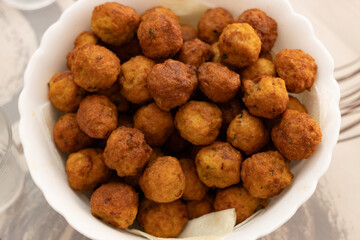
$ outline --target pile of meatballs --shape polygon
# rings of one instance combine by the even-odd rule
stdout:
[[[196,29],[188,25],[180,25],[178,16],[171,10],[160,6],[149,9],[140,15],[132,8],[116,2],[108,2],[95,7],[91,19],[91,31],[80,32],[74,42],[74,48],[67,56],[67,71],[56,73],[49,82],[49,99],[54,107],[64,113],[55,124],[53,131],[54,142],[58,150],[67,154],[66,169],[69,185],[76,190],[93,190],[90,202],[92,215],[119,228],[128,228],[136,220],[143,231],[158,237],[177,237],[189,220],[214,211],[236,208],[236,223],[242,222],[259,209],[266,207],[269,199],[279,194],[292,183],[293,175],[289,167],[289,160],[297,161],[311,156],[321,140],[321,131],[315,120],[308,114],[305,106],[292,94],[310,90],[316,78],[317,65],[310,55],[298,49],[284,49],[273,57],[271,50],[277,38],[277,22],[259,9],[248,9],[235,19],[225,8],[208,9],[203,15]]]

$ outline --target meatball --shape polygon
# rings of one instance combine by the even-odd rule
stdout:
[[[122,74],[120,78],[120,83],[122,87],[121,94],[129,101],[133,103],[140,104],[148,101],[152,99],[152,98],[147,88],[147,82],[146,84],[147,77],[149,73],[155,64],[156,63],[152,60],[143,56],[137,56],[132,58],[121,66]]]
[[[197,76],[195,68],[185,64],[179,61],[168,59],[163,63],[155,65],[150,72],[147,79],[147,86],[151,96],[152,96],[159,107],[160,108],[165,111],[168,111],[172,108],[183,105],[188,101],[191,95],[197,87]]]
[[[108,97],[117,107],[117,111],[120,112],[126,112],[128,111],[130,107],[130,103],[120,94],[120,88],[119,83],[117,80],[110,88],[104,89],[97,91],[97,94],[104,95]]]
[[[188,141],[195,145],[206,145],[214,142],[219,134],[220,129],[222,121],[222,114],[220,109],[214,104],[206,102],[200,101],[190,101],[184,105],[185,106],[180,107],[175,117],[175,126],[178,130],[181,136]]]
[[[66,112],[75,112],[79,106],[80,103],[86,95],[86,91],[75,84],[71,71],[65,71],[56,74],[52,77],[49,83],[49,89],[48,96],[50,101],[55,108],[61,111]]]
[[[240,152],[233,148],[229,143],[225,142],[216,142],[212,144],[201,149],[196,156],[196,169],[199,177],[202,182],[209,187],[224,188],[236,184],[240,181],[240,169],[242,160],[242,156]]]
[[[231,122],[227,130],[227,141],[231,143],[235,147],[239,149],[245,153],[245,154],[250,155],[257,152],[267,144],[269,139],[269,134],[263,123],[260,119],[253,116],[249,114],[247,110],[242,110],[240,114],[235,117]]]
[[[92,14],[91,21],[91,27],[94,33],[104,42],[115,46],[119,46],[130,41],[133,37],[139,24],[140,17],[136,11],[132,8],[121,4],[116,2],[108,2],[95,7]]]
[[[225,27],[229,24],[233,23],[234,19],[230,12],[223,8],[212,8],[214,9],[209,9],[204,13],[202,17],[198,23],[198,38],[205,42],[209,43],[210,44],[214,43],[218,40],[220,35]]]
[[[220,52],[222,62],[233,67],[238,68],[244,67],[253,64],[258,58],[261,48],[261,42],[255,31],[249,24],[245,23],[235,23],[227,26],[223,31],[219,38],[218,45]]]
[[[78,151],[93,144],[93,140],[90,137],[80,130],[76,118],[76,114],[72,113],[67,113],[58,120],[54,126],[53,131],[53,135],[55,144],[58,149],[63,152],[69,153]]]
[[[248,79],[253,80],[264,75],[269,76],[275,77],[276,75],[275,66],[273,62],[265,58],[259,58],[256,62],[249,66],[243,69],[240,74],[243,81]]]
[[[103,185],[99,188],[95,190],[91,197],[90,203],[91,211],[92,215],[101,219],[113,225],[118,228],[126,228],[131,225],[132,225],[137,216],[139,202],[138,195],[132,187],[122,183],[116,182],[112,182]]]
[[[180,49],[183,43],[181,28],[180,24],[175,20],[167,15],[160,13],[154,12],[148,16],[145,20],[140,23],[137,33],[138,38],[144,55],[150,58],[163,59],[171,57],[175,55]]]
[[[160,6],[156,6],[156,7],[151,8],[147,10],[142,14],[141,13],[140,20],[143,21],[144,21],[148,19],[149,15],[153,14],[154,12],[157,13],[163,14],[168,16],[169,17],[173,19],[177,22],[179,22],[179,18],[171,9]]]
[[[271,136],[274,143],[276,147],[282,155],[286,158],[290,160],[300,160],[305,158],[309,158],[314,152],[316,150],[316,146],[320,143],[322,135],[320,128],[316,122],[311,116],[306,113],[302,113],[295,110],[289,110],[286,110],[282,116],[280,124],[276,126],[272,129]]]
[[[221,63],[221,58],[220,51],[218,46],[218,42],[216,42],[211,45],[213,52],[214,55],[212,59],[212,62],[219,63]]]
[[[295,110],[299,112],[309,113],[308,112],[306,106],[301,103],[298,99],[292,96],[289,96],[289,101],[286,107],[286,109],[290,109]]]
[[[104,182],[109,178],[111,174],[111,170],[105,165],[104,161],[103,152],[101,149],[93,148],[88,148],[79,151],[75,153],[70,154],[66,162],[66,172],[68,176],[68,180],[69,184],[73,189],[78,190],[91,190],[99,184]]]
[[[196,38],[197,39],[190,40],[185,42],[182,46],[179,56],[179,60],[187,64],[193,65],[197,67],[199,66],[206,61],[210,60],[213,56],[213,53],[211,45],[207,44]]]
[[[186,187],[182,196],[182,199],[187,200],[199,200],[203,199],[206,194],[208,189],[200,180],[197,174],[196,170],[196,166],[193,160],[187,158],[183,158],[179,160],[180,165],[185,176]]]
[[[104,153],[105,162],[108,167],[117,171],[117,175],[121,177],[126,176],[134,176],[140,172],[149,160],[152,150],[150,146],[146,142],[143,134],[140,130],[133,128],[129,128],[121,126],[112,132],[107,141]]]
[[[176,237],[181,233],[188,221],[188,215],[186,207],[180,200],[168,203],[158,203],[145,199],[141,201],[139,208],[139,213],[137,217],[139,224],[144,230],[146,232],[154,236],[159,237],[165,238]]]
[[[258,198],[252,196],[247,192],[245,188],[236,186],[233,186],[228,188],[220,190],[217,192],[214,203],[214,207],[215,211],[225,210],[226,209],[235,208],[236,214],[236,224],[240,223],[249,217],[255,212],[259,209],[267,206],[267,200]]]
[[[265,199],[273,197],[277,195],[284,189],[288,186],[292,184],[293,175],[290,170],[289,162],[285,160],[283,156],[277,151],[268,151],[255,154],[248,158],[243,161],[241,172],[241,178],[243,185],[252,196],[255,197]]]
[[[134,117],[134,127],[140,130],[144,133],[147,143],[153,146],[159,146],[163,145],[169,136],[170,136],[174,129],[173,119],[171,113],[162,110],[154,103],[141,107],[135,114]]]
[[[261,47],[263,52],[267,52],[271,50],[277,38],[277,24],[275,20],[270,17],[266,15],[266,13],[259,9],[248,9],[235,19],[235,22],[242,23],[247,23],[253,27],[261,40],[262,45]]]
[[[94,44],[94,45],[98,43],[99,39],[93,32],[85,31],[78,35],[74,41],[74,47],[78,47],[82,46],[86,44]]]
[[[233,99],[225,103],[222,103],[218,104],[218,106],[222,112],[222,125],[227,128],[230,123],[237,115],[241,113],[242,109],[243,109],[242,104],[239,100],[235,99]]]
[[[199,200],[197,200],[187,201],[186,205],[188,212],[189,219],[192,219],[197,218],[206,214],[213,212],[213,199],[210,195],[206,195],[203,199]]]
[[[243,83],[244,95],[243,99],[244,103],[249,110],[251,114],[256,116],[265,118],[272,119],[283,113],[285,110],[289,100],[284,80],[280,78],[277,78],[269,76],[263,76],[253,80],[245,80]]]
[[[170,136],[168,138],[164,145],[164,149],[168,152],[172,154],[180,153],[186,148],[190,145],[186,140],[182,138],[177,130],[174,130]]]
[[[288,91],[292,93],[300,93],[306,90],[310,90],[315,80],[316,75],[317,71],[317,66],[313,58],[308,54],[299,49],[284,49],[279,52],[275,57],[274,63],[275,65],[276,71],[280,78],[284,79]]]
[[[88,44],[78,48],[73,61],[71,65],[71,71],[72,71],[75,83],[86,90],[90,92],[95,92],[101,89],[110,88],[114,84],[117,79],[121,69],[120,66],[120,61],[114,53],[107,49],[101,46]]]
[[[165,203],[174,201],[182,197],[185,189],[185,177],[179,162],[175,157],[165,156],[163,157],[159,157],[155,160],[150,163],[144,171],[143,175],[140,177],[139,184],[146,197],[147,198],[153,201],[161,203]]]
[[[85,98],[80,104],[76,117],[80,129],[84,132],[89,136],[93,138],[101,138],[99,139],[107,138],[111,132],[111,131],[115,129],[117,125],[117,115],[118,115],[116,107],[106,96],[100,95],[90,95]]]
[[[241,85],[240,81],[240,77],[237,73],[230,70],[225,66],[224,66],[219,63],[208,62],[202,64],[198,69],[198,78],[200,90],[211,100],[214,102],[227,102],[236,95]]]
[[[197,36],[197,30],[191,26],[189,25],[183,24],[182,26],[181,24],[181,29],[183,41],[184,42],[195,39]]]

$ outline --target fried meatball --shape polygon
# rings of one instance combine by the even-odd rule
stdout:
[[[94,45],[98,43],[99,39],[93,32],[85,31],[78,35],[74,41],[74,47],[78,47],[82,46],[86,44],[94,44]]]
[[[104,152],[105,162],[108,167],[117,171],[117,175],[121,177],[126,176],[134,176],[141,171],[148,161],[152,151],[151,147],[146,143],[143,133],[139,130],[134,128],[129,128],[121,126],[112,132],[108,139]]]
[[[322,134],[320,128],[316,122],[311,116],[306,113],[302,113],[295,110],[289,110],[286,110],[282,116],[280,124],[276,126],[272,129],[271,136],[274,143],[276,147],[279,151],[286,159],[293,160],[300,160],[305,158],[309,158],[314,152],[316,150],[316,146],[321,142]]]
[[[153,7],[145,11],[140,17],[140,21],[144,21],[148,19],[149,15],[153,14],[154,12],[166,15],[171,18],[178,22],[179,22],[179,18],[171,9],[160,6],[155,6],[157,7]]]
[[[191,26],[189,25],[183,24],[182,26],[181,24],[181,29],[183,41],[184,42],[195,39],[197,36],[197,30]]]
[[[292,184],[293,175],[290,170],[289,162],[285,160],[283,156],[277,151],[268,151],[255,154],[248,158],[243,161],[241,172],[241,178],[243,185],[252,196],[255,197],[265,199],[273,197],[277,195],[284,189],[288,186]]]
[[[130,41],[135,34],[140,21],[140,17],[136,11],[132,8],[121,4],[116,2],[108,2],[95,7],[92,14],[91,21],[91,27],[94,33],[104,42],[115,46],[119,46]]]
[[[86,94],[85,90],[76,85],[73,79],[73,75],[72,75],[71,71],[65,71],[56,74],[52,77],[49,83],[49,87],[48,96],[50,101],[55,108],[61,111],[66,112],[72,112],[76,111],[79,106],[80,102],[82,101]]]
[[[273,62],[265,58],[259,58],[256,62],[249,66],[243,69],[240,74],[243,81],[248,79],[253,80],[264,75],[269,76],[275,77],[276,75],[275,66]]]
[[[140,23],[137,33],[138,38],[144,55],[150,58],[163,59],[171,57],[175,55],[180,49],[183,43],[181,28],[180,24],[175,20],[167,15],[160,13],[154,12],[148,16],[145,20]]]
[[[214,104],[206,102],[200,101],[190,101],[184,105],[185,106],[180,107],[175,117],[175,126],[178,130],[181,136],[188,141],[195,145],[206,145],[214,142],[219,134],[220,129],[222,121],[222,114],[220,109]]]
[[[182,46],[179,56],[179,60],[187,64],[193,65],[197,67],[199,66],[206,61],[210,60],[213,56],[212,48],[211,45],[207,44],[196,38],[197,39],[190,40],[185,42]]]
[[[198,38],[205,42],[211,44],[217,41],[224,28],[229,24],[233,23],[234,19],[230,12],[223,8],[218,7],[220,8],[215,8],[209,9],[204,13],[202,17],[198,23]]]
[[[148,164],[142,176],[140,177],[139,184],[146,197],[147,198],[153,201],[161,203],[171,202],[181,198],[184,192],[185,188],[185,176],[179,162],[175,157],[165,156],[163,157],[159,157],[155,160]]]
[[[218,104],[218,106],[222,112],[222,124],[227,128],[230,123],[242,110],[243,109],[242,104],[239,100],[235,99],[231,99],[231,100],[225,103],[222,103]]]
[[[186,202],[186,205],[188,212],[189,219],[192,219],[197,218],[206,214],[213,212],[213,199],[210,195],[206,195],[203,199],[199,200],[195,200],[189,201]]]
[[[258,198],[252,196],[247,192],[245,188],[236,186],[233,186],[228,188],[219,190],[216,195],[214,203],[214,207],[215,211],[219,211],[232,208],[235,208],[236,214],[236,224],[240,223],[249,217],[255,212],[259,209],[267,206],[267,200]]]
[[[132,187],[122,183],[116,182],[112,182],[103,185],[99,188],[95,190],[91,197],[90,203],[91,211],[92,215],[105,221],[113,225],[118,228],[126,228],[131,225],[132,225],[137,216],[139,202],[138,195]]]
[[[134,127],[140,130],[144,133],[147,143],[153,146],[159,146],[163,145],[169,136],[170,136],[174,129],[173,119],[171,113],[162,110],[154,103],[141,107],[135,114],[134,117]]]
[[[118,112],[126,112],[128,111],[130,107],[130,103],[120,94],[120,85],[118,81],[116,81],[110,88],[98,90],[97,93],[98,94],[107,96],[116,106]]]
[[[249,24],[245,23],[235,23],[227,26],[223,31],[219,38],[218,45],[220,52],[222,62],[233,67],[238,68],[244,67],[253,64],[258,58],[261,48],[261,42],[255,31]]]
[[[201,149],[196,156],[196,169],[199,177],[202,182],[209,187],[224,188],[236,184],[240,181],[240,169],[242,160],[242,156],[240,152],[233,148],[229,143],[225,142],[216,142],[212,144]]]
[[[72,71],[75,83],[86,90],[90,92],[95,92],[101,89],[110,88],[114,84],[117,79],[121,69],[120,66],[120,61],[114,53],[107,49],[101,46],[88,44],[78,48],[73,61],[71,65],[71,71]]]
[[[262,51],[267,52],[271,50],[277,38],[277,24],[275,20],[270,17],[266,15],[266,13],[259,9],[248,9],[235,19],[235,22],[242,23],[247,23],[252,26],[255,30],[260,39],[262,44],[261,49],[262,47]]]
[[[249,114],[247,110],[242,110],[240,114],[235,117],[231,122],[227,130],[227,141],[231,143],[235,147],[239,149],[245,153],[245,154],[250,155],[257,152],[267,144],[269,139],[269,134],[263,123],[260,119],[253,116]]]
[[[184,149],[190,145],[186,140],[182,138],[177,130],[174,130],[170,136],[168,138],[164,145],[164,149],[168,152],[173,154],[182,152]]]
[[[243,99],[244,103],[249,110],[249,112],[253,115],[270,119],[272,119],[283,113],[285,110],[289,100],[284,80],[280,78],[277,78],[269,76],[262,76],[255,80],[245,80],[243,83],[244,95]]]
[[[216,42],[211,45],[213,52],[214,55],[212,59],[212,62],[219,63],[221,63],[221,58],[220,51],[218,46],[218,42]]]
[[[198,78],[200,90],[211,100],[214,102],[227,102],[236,95],[241,85],[240,81],[240,77],[237,73],[230,70],[225,66],[224,66],[219,63],[208,62],[202,64],[198,69]]]
[[[68,182],[71,187],[76,190],[91,190],[99,184],[104,182],[109,178],[111,174],[111,170],[106,166],[104,162],[103,151],[97,148],[87,148],[74,153],[70,154],[66,162],[66,172],[68,176]]]
[[[299,49],[284,49],[279,52],[275,57],[274,63],[275,65],[276,71],[280,78],[284,79],[288,91],[292,93],[300,93],[306,90],[310,90],[315,80],[316,75],[317,71],[317,66],[314,59],[308,54]]]
[[[168,203],[158,203],[145,199],[141,201],[139,208],[139,213],[137,219],[140,225],[144,230],[146,232],[154,236],[163,238],[176,237],[181,233],[188,221],[188,215],[186,207],[180,200]]]
[[[195,68],[185,64],[179,61],[168,59],[163,63],[155,65],[150,72],[147,79],[147,86],[150,93],[159,107],[164,111],[168,111],[172,108],[185,104],[189,99],[194,90],[197,88],[197,76]]]
[[[185,176],[186,187],[182,196],[182,199],[187,200],[199,200],[203,199],[206,194],[208,189],[200,180],[197,174],[196,170],[196,166],[193,160],[187,158],[183,158],[179,160],[180,165]]]
[[[80,130],[77,122],[75,113],[66,113],[65,115],[61,116],[59,120],[55,124],[53,129],[53,133],[54,141],[56,146],[60,151],[69,153],[78,151],[93,144],[93,140],[90,137]]]
[[[152,60],[143,56],[137,56],[132,58],[121,66],[122,74],[120,78],[120,83],[122,87],[121,94],[129,101],[133,103],[140,104],[144,103],[152,99],[152,98],[147,88],[147,82],[146,84],[147,77],[149,73],[155,64],[156,63]]]
[[[286,107],[286,109],[290,109],[295,110],[299,112],[309,113],[308,112],[306,106],[301,103],[298,99],[292,96],[289,96],[289,101]]]
[[[111,132],[111,131],[115,129],[117,125],[117,115],[118,115],[116,107],[106,96],[100,95],[90,95],[85,98],[80,104],[76,117],[79,126],[81,130],[89,136],[93,138],[101,138],[99,139],[107,138]]]

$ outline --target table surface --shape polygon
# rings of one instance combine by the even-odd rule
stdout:
[[[359,118],[359,108],[353,110],[354,114],[344,114],[340,139],[342,139],[335,148],[331,165],[326,174],[322,177],[314,194],[296,213],[292,218],[277,230],[261,239],[265,240],[278,239],[298,239],[319,240],[360,239],[360,230],[359,226],[360,210],[357,204],[360,200],[360,173],[360,163],[357,158],[360,153],[360,138],[354,138],[350,140],[345,140],[360,133],[358,124],[346,132],[346,125]],[[317,36],[325,45],[333,56],[335,63],[335,76],[339,79],[360,66],[360,64],[348,66],[346,64],[360,58],[360,33],[356,24],[360,22],[360,1],[356,0],[343,1],[337,0],[304,0],[300,1],[290,0],[295,10],[309,19],[313,25]],[[0,239],[5,240],[31,239],[66,240],[89,239],[73,229],[64,218],[52,209],[47,203],[42,193],[36,186],[27,171],[23,191],[20,196],[13,205],[0,215]],[[32,11],[19,11],[31,25],[38,40],[51,24],[57,20],[63,10],[70,4],[72,0],[61,0],[43,9]],[[2,106],[8,115],[11,122],[16,123],[20,117],[17,108],[17,100],[19,93],[17,92],[9,103]],[[351,87],[350,81],[355,84],[360,81],[360,73],[349,80],[339,82],[343,96]],[[339,105],[346,111],[346,101]],[[322,6],[327,5],[326,9]]]

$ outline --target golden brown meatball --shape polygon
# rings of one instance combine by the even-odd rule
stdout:
[[[219,63],[221,63],[221,58],[220,51],[218,46],[218,42],[216,42],[211,45],[212,47],[212,48],[214,55],[212,59],[212,62]]]
[[[270,119],[272,119],[283,113],[285,110],[289,100],[284,80],[280,78],[277,78],[269,76],[262,76],[257,79],[253,80],[245,80],[243,83],[244,95],[243,99],[244,103],[249,110],[249,112],[253,115]]]
[[[214,211],[213,206],[213,199],[210,195],[206,195],[203,199],[199,200],[195,200],[189,201],[186,202],[186,205],[188,212],[189,219],[192,219],[197,218],[206,214],[210,213]]]
[[[152,98],[147,88],[147,82],[146,84],[147,77],[149,73],[155,64],[156,63],[152,60],[143,56],[137,56],[132,58],[121,66],[122,72],[120,79],[120,83],[122,87],[121,94],[129,101],[133,103],[140,104],[144,103],[152,99]]]
[[[189,25],[183,24],[182,26],[181,24],[181,29],[183,41],[184,42],[194,39],[197,37],[197,30],[191,26]]]
[[[298,99],[292,96],[289,96],[289,101],[286,107],[286,109],[290,109],[295,110],[299,112],[309,113],[308,112],[306,106],[301,103]]]
[[[265,58],[259,58],[256,62],[249,66],[243,69],[240,74],[243,81],[248,79],[253,80],[264,75],[269,76],[275,77],[276,75],[275,66],[273,62]]]
[[[175,129],[172,133],[168,138],[164,145],[164,149],[168,152],[172,154],[181,152],[187,147],[190,145],[189,142],[188,142],[180,136],[179,132]]]
[[[108,167],[117,171],[117,175],[121,177],[126,176],[134,176],[143,169],[143,168],[149,160],[152,150],[146,142],[143,134],[140,130],[133,128],[129,128],[121,126],[112,132],[108,139],[104,152],[105,162]]]
[[[182,199],[187,200],[199,200],[203,199],[206,194],[208,189],[200,180],[197,174],[196,170],[196,166],[193,160],[187,158],[183,158],[179,160],[180,165],[185,176],[186,187],[182,196]]]
[[[170,136],[174,129],[174,126],[172,116],[170,112],[166,112],[160,109],[154,102],[150,104],[142,107],[135,113],[134,118],[134,127],[140,130],[144,133],[147,143],[153,146],[159,146],[163,145],[169,136]]]
[[[149,163],[139,181],[139,184],[146,197],[147,198],[153,201],[161,203],[171,202],[181,198],[184,192],[185,188],[185,177],[179,162],[175,157],[165,156],[163,157],[159,157],[155,160]]]
[[[208,9],[203,15],[198,24],[198,36],[201,40],[210,44],[211,44],[217,41],[224,28],[229,24],[233,23],[234,19],[230,12],[223,8],[214,8],[212,9]]]
[[[289,110],[286,110],[282,116],[280,124],[276,126],[272,129],[271,137],[276,147],[282,155],[286,158],[290,160],[300,160],[305,158],[309,158],[314,152],[316,150],[316,146],[320,143],[322,135],[320,128],[316,122],[311,116],[306,113],[302,113],[295,110]]]
[[[111,170],[106,166],[104,162],[103,151],[97,148],[87,148],[74,153],[70,154],[66,162],[66,172],[68,176],[68,182],[71,187],[76,190],[91,190],[99,184],[104,182],[109,178],[111,174]]]
[[[284,79],[288,91],[292,93],[300,93],[306,90],[310,90],[315,80],[316,75],[317,71],[317,66],[313,58],[308,54],[299,49],[284,49],[279,52],[275,57],[274,64],[277,72],[280,78]]]
[[[101,89],[110,88],[114,84],[117,79],[120,72],[120,61],[113,52],[107,49],[97,45],[87,44],[78,48],[73,61],[70,67],[73,74],[74,79],[75,83],[86,90],[90,92],[95,92]]]
[[[235,117],[231,122],[227,130],[227,141],[231,143],[235,147],[239,149],[245,153],[245,154],[250,155],[257,152],[267,144],[269,139],[269,134],[263,123],[260,119],[253,116],[249,114],[247,110],[242,110],[240,114]]]
[[[241,172],[241,178],[243,185],[252,196],[260,198],[265,199],[273,197],[277,195],[284,189],[288,186],[292,184],[293,175],[290,170],[289,162],[285,160],[283,156],[277,151],[268,151],[255,154],[248,158],[243,161]]]
[[[240,169],[242,160],[242,156],[240,152],[233,148],[229,143],[225,142],[216,142],[212,144],[201,149],[196,156],[196,169],[199,177],[202,182],[209,187],[224,188],[236,184],[240,181]]]
[[[199,66],[206,61],[210,60],[213,56],[212,48],[211,45],[207,44],[196,38],[197,39],[190,40],[185,42],[182,46],[179,56],[179,60],[187,64],[193,65],[197,67]]]
[[[180,107],[175,117],[175,126],[178,130],[181,136],[188,141],[195,145],[206,145],[212,143],[216,139],[219,134],[220,129],[222,121],[222,114],[220,109],[214,104],[206,102],[200,101],[190,101],[184,105],[185,106]]]
[[[103,185],[99,188],[95,190],[91,197],[90,203],[91,211],[92,215],[101,219],[113,225],[118,228],[126,228],[131,225],[132,225],[137,216],[139,202],[138,195],[132,187],[122,183],[116,182],[112,182]]]
[[[76,118],[79,126],[81,130],[89,136],[93,138],[107,138],[111,132],[111,131],[115,129],[117,125],[117,115],[118,115],[116,107],[106,96],[100,95],[90,95],[85,98],[80,104],[77,114]]]
[[[147,79],[147,86],[150,93],[159,107],[164,111],[168,111],[172,108],[185,104],[189,99],[191,95],[196,88],[198,83],[197,80],[197,76],[195,68],[185,64],[179,61],[168,59],[163,63],[155,65],[150,72]]]
[[[266,15],[266,13],[259,9],[248,9],[235,19],[235,22],[242,23],[247,23],[253,27],[261,40],[262,44],[262,51],[267,52],[271,50],[277,38],[277,24],[275,20],[270,17]]]
[[[48,96],[50,101],[55,108],[61,111],[66,112],[72,112],[76,111],[80,103],[87,93],[81,88],[75,84],[71,71],[65,71],[56,74],[52,77],[49,83],[49,89]]]
[[[171,9],[160,6],[155,6],[157,7],[153,7],[145,11],[140,17],[140,21],[146,21],[149,16],[150,15],[154,13],[154,12],[166,15],[171,18],[178,22],[179,22],[179,18]]]
[[[219,38],[218,45],[220,52],[222,62],[233,67],[239,68],[253,64],[258,58],[261,48],[261,42],[255,31],[249,24],[245,23],[235,23],[227,26],[223,31]]]
[[[186,206],[179,199],[173,202],[167,203],[158,203],[145,199],[141,201],[139,208],[139,213],[137,219],[140,225],[144,230],[146,232],[154,236],[163,238],[176,237],[181,233],[188,221],[188,216]]]
[[[99,39],[93,32],[85,31],[78,35],[74,41],[74,48],[82,46],[86,44],[94,44],[94,45],[98,43]]]
[[[235,186],[219,190],[216,195],[214,203],[214,207],[215,211],[219,211],[232,208],[235,208],[236,214],[236,224],[240,223],[252,215],[257,209],[263,208],[267,206],[267,200],[258,198],[252,196],[247,192],[245,188],[236,186]]]
[[[61,116],[54,126],[53,130],[53,134],[54,140],[56,146],[60,151],[69,153],[78,151],[82,149],[91,145],[93,141],[90,137],[80,130],[76,118],[76,114],[72,113],[68,113],[62,116]]]
[[[130,41],[135,34],[140,21],[140,17],[136,11],[132,8],[121,4],[116,2],[108,2],[95,7],[92,14],[91,23],[91,27],[93,31],[96,35],[100,37],[103,42],[116,46],[119,46]]]
[[[224,66],[219,63],[208,62],[202,64],[198,69],[198,78],[200,90],[211,100],[214,102],[227,102],[236,95],[241,85],[240,81],[240,77],[237,73],[230,70],[225,66]]]
[[[180,49],[183,43],[181,28],[180,24],[175,20],[167,15],[160,13],[154,12],[148,16],[146,20],[141,22],[138,29],[137,34],[144,55],[150,58],[163,59],[171,57],[175,55]]]

